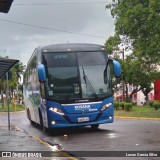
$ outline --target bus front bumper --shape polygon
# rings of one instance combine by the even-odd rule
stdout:
[[[63,121],[60,122],[52,121],[50,125],[50,128],[56,128],[71,127],[86,126],[94,125],[95,124],[99,124],[112,123],[114,121],[113,116],[110,116],[104,120],[99,120],[95,122],[87,122],[73,123],[66,123],[68,124],[61,122]]]

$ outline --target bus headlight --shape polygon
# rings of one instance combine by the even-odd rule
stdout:
[[[112,107],[112,103],[107,103],[109,104],[106,104],[102,107],[101,111],[103,111],[110,107],[111,105]]]
[[[50,107],[49,110],[59,114],[64,115],[64,113],[61,109],[54,107]]]

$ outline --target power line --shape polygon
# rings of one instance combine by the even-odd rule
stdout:
[[[72,34],[78,35],[91,37],[100,38],[106,39],[106,37],[94,35],[87,34],[85,33],[81,33],[70,31],[63,30],[54,28],[40,26],[36,25],[28,24],[20,22],[13,21],[2,19],[0,19],[0,21],[1,21],[14,24],[21,25],[29,27],[42,29],[55,31],[60,32],[62,32]]]
[[[12,4],[15,5],[19,6],[17,5],[22,6],[28,6],[26,5],[31,6],[41,6],[48,5],[46,6],[60,5],[82,5],[97,4],[106,4],[106,2],[81,2],[79,3],[27,3],[29,4],[25,3],[17,3],[13,4],[15,3]]]

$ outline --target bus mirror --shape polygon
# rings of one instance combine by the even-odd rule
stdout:
[[[121,76],[121,66],[119,62],[115,60],[111,59],[110,60],[109,58],[108,63],[112,63],[113,65],[114,75],[117,79],[118,78]]]
[[[114,71],[114,75],[117,79],[118,78],[121,76],[121,66],[119,62],[115,60],[113,60]]]
[[[40,82],[45,82],[46,81],[46,77],[45,66],[42,64],[38,64],[38,77]]]

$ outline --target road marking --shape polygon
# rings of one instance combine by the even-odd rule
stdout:
[[[42,139],[28,132],[27,131],[28,134],[41,143],[48,147],[54,152],[56,151],[53,147],[53,146],[49,144],[49,143]],[[67,157],[71,159],[72,160],[79,160],[79,159],[74,157],[70,155],[64,151],[61,151],[58,153],[64,157]]]

